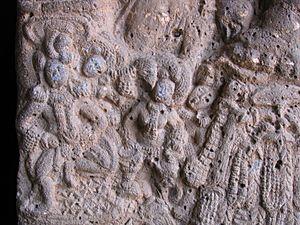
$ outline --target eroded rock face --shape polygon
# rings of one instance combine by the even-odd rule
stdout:
[[[289,225],[300,225],[300,138],[300,0],[66,0],[19,0],[18,55],[19,100],[17,126],[20,150],[20,164],[17,196],[20,225],[218,225],[248,225],[252,224]]]

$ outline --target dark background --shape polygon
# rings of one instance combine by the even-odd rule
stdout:
[[[1,175],[0,179],[2,191],[0,193],[1,212],[3,215],[1,218],[0,224],[12,225],[17,224],[16,207],[16,178],[18,166],[18,150],[15,129],[15,119],[17,100],[17,87],[16,82],[15,59],[15,35],[16,23],[17,5],[16,0],[7,0],[1,2],[1,10],[0,17],[1,25],[0,36],[2,40],[0,45],[1,63],[0,77],[1,93],[0,99],[1,121],[5,123],[1,123],[1,137],[2,141],[0,146],[0,155]]]

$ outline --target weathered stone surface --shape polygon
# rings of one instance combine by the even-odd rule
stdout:
[[[244,225],[249,224],[300,225],[300,156],[299,143],[300,122],[300,0],[41,0],[19,0],[18,59],[19,100],[17,126],[20,149],[20,163],[17,198],[20,225],[88,225],[92,224],[111,225]]]

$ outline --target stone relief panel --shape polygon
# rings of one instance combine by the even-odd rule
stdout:
[[[20,158],[18,180],[17,204],[20,225],[215,225],[300,225],[300,19],[300,0],[294,0],[105,0],[19,0],[17,52],[19,99],[16,124],[19,141]]]

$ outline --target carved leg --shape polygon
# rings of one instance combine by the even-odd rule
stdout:
[[[89,160],[85,159],[78,159],[80,160],[76,160],[75,165],[76,170],[83,171],[81,172],[94,173],[101,173],[103,172],[103,168],[98,164]]]
[[[51,211],[51,210],[53,207],[55,200],[54,201],[55,197],[54,199],[55,192],[55,188],[53,180],[49,177],[45,177],[40,181],[41,189],[41,196],[43,200],[44,206],[40,208],[40,211]]]
[[[47,211],[51,209],[53,205],[54,199],[54,184],[53,179],[49,177],[49,173],[53,170],[53,164],[55,152],[55,149],[48,149],[43,151],[36,164],[35,168],[37,183],[41,188],[40,190],[40,194],[42,199],[42,206],[38,208],[38,211]]]

